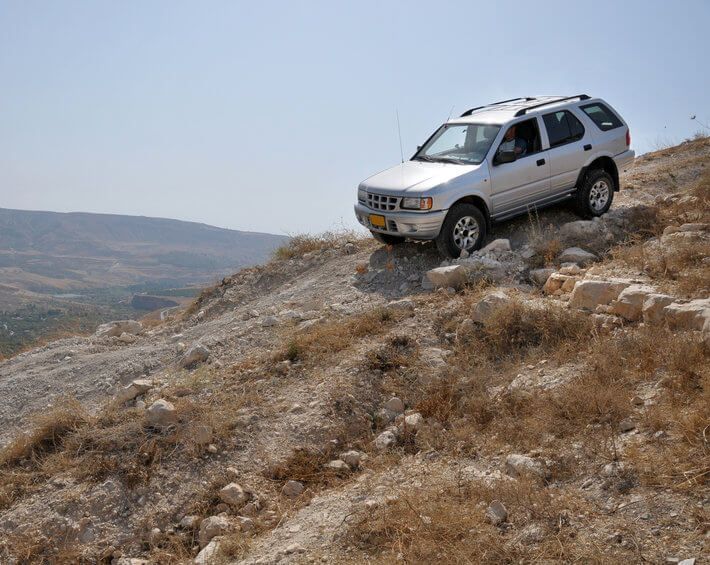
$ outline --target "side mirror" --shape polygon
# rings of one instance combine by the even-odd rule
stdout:
[[[501,164],[513,162],[516,160],[516,155],[513,149],[509,151],[499,151],[496,153],[495,164]]]
[[[416,149],[417,153],[418,152],[421,150],[422,146],[423,145],[418,145]]]

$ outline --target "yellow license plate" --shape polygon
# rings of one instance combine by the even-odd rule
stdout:
[[[380,215],[371,214],[370,216],[369,214],[369,219],[372,226],[382,228],[386,228],[386,221],[384,216]]]

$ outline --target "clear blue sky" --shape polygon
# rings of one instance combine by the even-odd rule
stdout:
[[[589,93],[607,98],[629,122],[637,153],[690,136],[698,128],[689,115],[710,120],[710,1],[478,2],[399,2],[359,0],[355,2],[117,1],[0,0],[0,207],[148,215],[198,221],[229,228],[291,233],[354,226],[352,206],[358,181],[400,161],[395,112],[399,110],[405,157],[449,115],[475,105],[520,95]]]

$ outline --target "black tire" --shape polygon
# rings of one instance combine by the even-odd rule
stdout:
[[[403,243],[405,240],[405,238],[397,236],[391,236],[393,235],[378,233],[380,232],[371,231],[372,236],[379,242],[386,245],[397,245]]]
[[[587,173],[581,185],[578,189],[575,194],[574,208],[579,215],[584,218],[591,218],[600,216],[607,212],[612,204],[615,187],[612,177],[606,171],[599,169],[594,169]],[[603,199],[603,195],[607,195],[606,200]]]
[[[477,237],[469,244],[465,246],[466,251],[471,252],[479,249],[486,237],[486,223],[485,216],[477,206],[471,204],[461,203],[454,206],[450,209],[445,219],[440,232],[435,241],[438,249],[441,254],[450,258],[459,258],[462,248],[454,239],[458,239],[455,231],[459,222],[465,218],[469,218],[475,221],[478,230]]]

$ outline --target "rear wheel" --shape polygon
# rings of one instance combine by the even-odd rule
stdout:
[[[479,249],[486,236],[486,223],[484,215],[479,208],[471,204],[462,203],[452,207],[447,215],[440,232],[436,239],[436,245],[442,255],[452,258],[456,258],[460,256],[462,249],[471,252]]]
[[[595,169],[588,173],[576,193],[575,204],[575,208],[578,214],[585,218],[590,218],[600,216],[607,212],[612,204],[614,191],[614,183],[612,178],[606,171],[599,169]]]
[[[383,244],[388,245],[396,245],[400,244],[404,242],[405,238],[397,236],[391,236],[393,235],[378,233],[380,232],[371,231],[372,236],[378,241]]]

